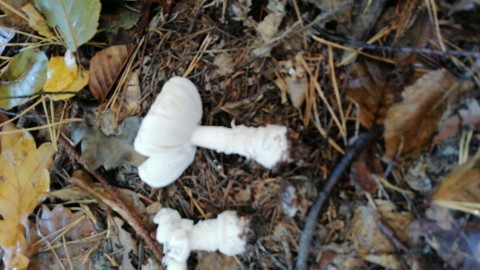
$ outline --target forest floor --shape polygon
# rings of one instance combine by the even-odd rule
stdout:
[[[47,95],[40,104],[30,100],[2,111],[4,120],[14,117],[17,128],[48,127],[32,133],[35,143],[51,142],[56,150],[49,168],[50,176],[49,192],[28,217],[28,228],[21,243],[30,269],[161,269],[162,246],[156,242],[154,216],[163,207],[175,208],[182,217],[196,221],[214,218],[223,211],[233,210],[249,222],[246,251],[236,257],[201,251],[192,253],[188,261],[188,269],[480,269],[480,171],[479,167],[480,123],[480,2],[476,0],[430,0],[386,1],[322,0],[142,1],[102,0],[99,31],[73,55],[80,69],[90,70],[89,81],[76,95],[58,100]],[[198,147],[192,164],[174,183],[163,188],[152,188],[139,178],[136,166],[144,160],[131,150],[138,126],[167,80],[175,76],[186,76],[198,87],[203,105],[202,125],[219,126],[245,125],[258,127],[273,124],[287,126],[290,143],[290,159],[270,170],[239,155],[228,155]],[[35,36],[16,34],[10,42],[18,45],[6,47],[3,56],[12,57],[19,54],[22,44],[36,42]],[[67,55],[64,46],[45,44],[39,48],[50,57]],[[5,264],[16,262],[10,248],[0,239]],[[34,30],[14,20],[6,21],[11,27],[33,35]],[[56,129],[51,126],[62,121],[73,122]],[[2,133],[2,155],[6,155],[5,137]],[[317,195],[326,195],[324,204],[319,205]],[[0,207],[2,221],[7,219],[6,212]],[[316,199],[319,213],[312,211]],[[340,178],[331,180],[334,170]],[[2,180],[7,173],[1,167]]]

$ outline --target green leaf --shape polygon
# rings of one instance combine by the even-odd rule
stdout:
[[[45,16],[50,27],[58,29],[64,41],[67,48],[73,52],[75,52],[79,46],[89,41],[93,37],[97,30],[101,6],[100,0],[34,0],[35,4],[38,10]]]
[[[26,101],[30,95],[32,95],[40,91],[45,83],[47,76],[47,68],[48,60],[44,52],[33,50],[26,50],[14,57],[0,75],[0,108],[5,109],[10,109]]]

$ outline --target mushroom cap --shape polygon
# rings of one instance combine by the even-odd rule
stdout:
[[[177,147],[186,144],[190,144],[190,138],[192,134],[202,117],[202,104],[198,90],[194,84],[188,79],[181,77],[173,77],[166,82],[143,121],[134,142],[134,147],[137,152],[146,156],[155,156],[165,148]]]
[[[157,153],[146,160],[138,167],[138,171],[140,179],[155,188],[164,187],[175,181],[193,161],[196,151],[196,147],[186,144],[177,147],[169,148],[163,148]]]

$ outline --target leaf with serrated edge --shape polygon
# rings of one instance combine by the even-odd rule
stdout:
[[[34,0],[35,4],[37,8],[46,18],[51,28],[55,29],[58,28],[67,48],[73,52],[75,52],[79,46],[89,41],[93,37],[97,30],[101,6],[100,0],[85,0],[81,1],[75,0]]]
[[[10,109],[25,102],[28,97],[40,91],[45,83],[47,75],[47,66],[48,60],[44,52],[33,50],[27,50],[22,52],[12,59],[7,67],[2,72],[0,75],[0,108],[5,109]]]
[[[29,20],[28,21],[29,26],[36,31],[41,35],[48,38],[54,36],[54,35],[45,19],[35,8],[31,3],[30,3],[25,6],[21,9],[27,14]]]
[[[44,197],[49,189],[50,180],[48,168],[52,165],[54,151],[51,143],[44,143],[37,149],[30,134],[26,132],[13,134],[5,134],[0,137],[2,147],[2,151],[0,155],[0,173],[1,177],[0,186],[0,214],[3,218],[0,222],[0,245],[4,251],[3,260],[7,269],[19,268],[20,269],[25,268],[28,260],[23,253],[26,249],[25,233],[25,229],[27,225],[27,217]],[[5,131],[17,130],[12,124],[6,124],[3,129]]]

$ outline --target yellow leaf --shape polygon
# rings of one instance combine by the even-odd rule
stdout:
[[[78,74],[78,68],[75,59],[72,52],[67,50],[67,51],[64,57],[53,57],[49,60],[48,65],[47,80],[44,86],[44,90],[50,92],[60,92],[73,82],[77,78]]]
[[[31,135],[27,132],[20,132],[20,133],[0,135],[1,146],[0,163],[0,216],[3,218],[0,221],[0,246],[4,251],[3,260],[6,265],[6,269],[11,269],[15,267],[19,269],[25,268],[26,260],[25,254],[23,253],[26,249],[25,232],[28,216],[43,198],[49,189],[50,181],[48,168],[52,165],[53,149],[51,143],[44,143],[37,149]],[[12,124],[6,124],[3,129],[5,131],[17,130]]]
[[[79,74],[73,82],[63,89],[60,90],[59,93],[64,92],[78,92],[81,90],[88,84],[89,80],[89,71],[87,70],[80,70]],[[74,94],[64,94],[62,95],[56,94],[54,95],[49,95],[49,98],[55,101],[60,100],[65,100],[70,98],[74,96]]]
[[[29,20],[28,22],[30,27],[36,31],[41,35],[48,38],[52,37],[54,35],[49,26],[46,20],[35,8],[30,2],[29,4],[25,5],[22,9],[26,14],[28,16]]]

